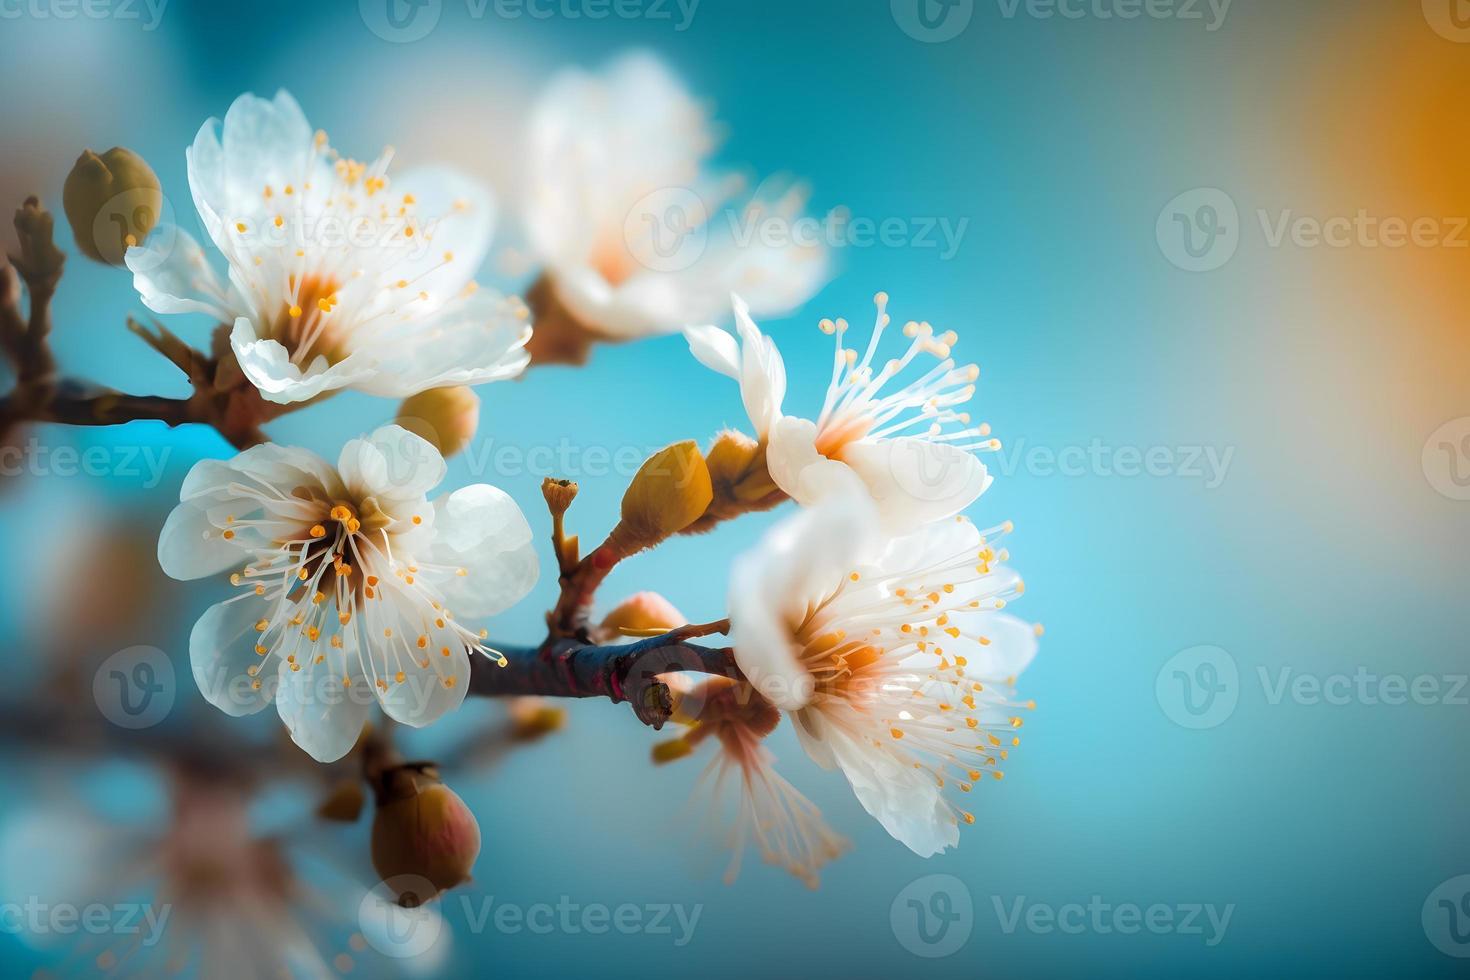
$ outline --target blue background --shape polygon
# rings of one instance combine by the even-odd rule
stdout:
[[[855,845],[813,891],[751,857],[734,887],[699,866],[679,817],[701,762],[651,768],[650,736],[621,705],[576,704],[566,732],[456,783],[487,833],[470,898],[516,903],[703,903],[693,942],[679,949],[665,936],[471,933],[455,898],[453,972],[628,977],[666,970],[685,976],[1236,976],[1248,969],[1344,976],[1454,974],[1458,965],[1426,940],[1420,907],[1438,883],[1470,870],[1467,706],[1272,703],[1257,672],[1464,674],[1467,505],[1434,493],[1419,465],[1424,438],[1467,408],[1462,319],[1434,308],[1398,317],[1405,257],[1267,248],[1256,233],[1224,269],[1194,276],[1169,264],[1155,239],[1155,218],[1173,196],[1195,187],[1225,187],[1242,206],[1344,212],[1375,200],[1349,157],[1323,158],[1305,120],[1328,111],[1337,79],[1388,70],[1366,52],[1323,49],[1379,4],[1237,2],[1218,32],[1197,21],[1008,18],[984,1],[958,39],[926,44],[899,30],[887,1],[703,0],[685,32],[669,21],[475,16],[450,0],[427,38],[395,45],[369,32],[355,3],[170,2],[153,32],[130,20],[0,20],[0,185],[10,201],[35,190],[56,208],[66,167],[83,146],[129,145],[153,163],[179,212],[189,212],[182,151],[200,124],[242,92],[288,88],[337,146],[360,157],[393,142],[399,167],[445,159],[515,195],[519,124],[540,83],[565,64],[595,66],[634,45],[659,52],[728,128],[720,161],[809,179],[818,211],[844,203],[859,217],[969,221],[957,255],[915,246],[838,248],[838,277],[796,317],[768,324],[787,358],[793,412],[819,406],[831,354],[818,317],[868,322],[875,290],[890,291],[894,315],[954,330],[983,371],[976,409],[1007,445],[976,519],[1017,522],[1011,552],[1028,585],[1017,612],[1047,625],[1040,656],[1021,684],[1038,703],[1004,783],[987,787],[957,851],[926,861],[909,854],[861,811],[840,778],[807,762],[784,725],[772,741],[783,771]],[[478,447],[651,448],[745,424],[735,386],[701,372],[677,336],[598,350],[588,369],[536,368],[523,381],[485,387]],[[41,567],[61,534],[101,512],[139,506],[155,522],[192,461],[229,451],[213,432],[136,423],[116,430],[36,430],[44,444],[169,447],[168,471],[156,489],[135,478],[12,480],[0,505],[0,543],[7,558],[0,622],[19,679],[27,649],[53,625],[40,614]],[[184,394],[183,380],[121,328],[124,312],[141,310],[126,275],[73,258],[56,304],[58,353],[65,370],[136,391]],[[697,622],[722,616],[726,569],[772,514],[664,546],[617,569],[603,598],[656,588]],[[1004,931],[994,903],[1086,903],[1096,894],[1106,903],[1235,905],[1224,942],[1208,948],[1202,936]],[[1201,732],[1176,725],[1155,695],[1156,675],[1175,653],[1205,643],[1227,649],[1240,669],[1239,706],[1224,724]],[[938,872],[962,878],[974,904],[973,934],[956,955],[916,959],[890,927],[890,903],[913,880]],[[1059,475],[1025,454],[1093,443],[1114,447],[1208,447],[1234,455],[1218,488],[1195,476]],[[548,526],[537,488],[546,474],[580,479],[572,523],[588,542],[613,523],[625,476],[534,465],[473,474],[464,456],[451,463],[450,483],[485,478],[515,495],[544,542]],[[393,405],[350,394],[274,424],[273,438],[333,456],[344,440],[390,418]],[[96,635],[96,654],[146,642],[180,654],[204,595],[177,589],[165,615],[126,635]],[[494,635],[533,641],[556,584],[546,573],[531,597],[493,624]],[[107,806],[147,813],[155,786],[135,774],[104,783]],[[52,961],[0,935],[0,963],[8,974]],[[1440,45],[1411,3],[1389,17]],[[483,277],[509,289],[526,285],[488,265]],[[34,778],[17,751],[5,753],[17,779]],[[508,215],[497,244],[521,238]]]

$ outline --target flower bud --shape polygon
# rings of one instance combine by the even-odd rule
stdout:
[[[624,636],[666,632],[688,623],[688,619],[661,594],[645,590],[626,599],[609,612],[595,631],[596,637],[600,642],[611,642]]]
[[[409,766],[386,773],[372,827],[371,846],[374,869],[389,886],[397,882],[428,882],[434,894],[422,895],[415,891],[402,891],[396,896],[400,906],[415,907],[468,880],[482,843],[477,821],[461,798],[430,773]]]
[[[538,697],[529,696],[512,699],[509,710],[512,725],[512,737],[519,742],[534,742],[563,728],[566,720],[566,710],[550,704]]]
[[[736,430],[727,430],[720,433],[706,454],[706,461],[713,483],[718,486],[732,487],[741,481],[762,454],[761,445],[756,439]]]
[[[317,808],[317,815],[323,819],[336,822],[353,823],[358,819],[365,802],[365,792],[361,781],[354,779],[344,779],[337,783],[328,795]]]
[[[478,397],[469,387],[458,386],[425,390],[410,397],[401,404],[396,423],[434,445],[446,459],[461,451],[473,439],[478,427],[480,403]]]
[[[703,456],[693,440],[674,444],[655,454],[646,461],[635,476],[622,501],[622,525],[638,547],[648,547],[680,531],[703,515],[713,497],[710,475]]]
[[[578,484],[572,481],[548,477],[543,480],[542,487],[542,492],[550,512],[554,517],[564,515],[576,497],[579,489]]]
[[[145,160],[129,150],[116,146],[100,155],[87,150],[79,157],[63,185],[63,205],[79,250],[90,258],[111,265],[121,265],[128,246],[140,245],[159,220],[163,204],[160,182]]]

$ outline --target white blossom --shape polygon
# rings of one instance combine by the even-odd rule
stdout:
[[[159,538],[158,555],[164,572],[177,579],[198,579],[227,572],[236,595],[209,608],[191,631],[190,654],[195,680],[206,699],[232,716],[251,714],[274,702],[296,743],[320,761],[333,761],[351,749],[375,699],[393,720],[423,727],[459,705],[466,694],[472,655],[500,658],[461,617],[482,618],[502,612],[527,594],[539,572],[527,519],[507,494],[489,485],[472,485],[429,500],[427,495],[445,476],[445,462],[433,445],[395,425],[346,444],[335,467],[309,451],[266,444],[245,451],[229,461],[204,460],[193,467]]]
[[[157,313],[203,313],[231,326],[230,345],[245,375],[269,402],[293,403],[346,387],[397,399],[430,388],[484,383],[518,376],[527,363],[528,313],[521,301],[478,289],[472,277],[490,246],[495,207],[488,191],[457,173],[435,168],[389,178],[390,149],[368,164],[340,157],[329,148],[325,132],[313,131],[295,100],[283,90],[271,101],[247,94],[237,98],[222,121],[207,120],[187,153],[189,184],[201,222],[228,265],[228,281],[219,279],[196,240],[176,226],[156,227],[143,244],[129,248],[125,259],[144,304]]]
[[[986,424],[972,425],[969,414],[956,409],[973,396],[979,372],[975,365],[957,366],[950,353],[958,338],[951,331],[937,336],[929,323],[909,321],[901,331],[911,342],[901,357],[878,362],[879,345],[890,322],[887,294],[877,294],[877,321],[863,352],[843,346],[848,322],[823,320],[820,329],[836,338],[832,375],[820,413],[815,420],[783,414],[787,383],[785,364],[773,340],[759,331],[742,299],[734,297],[738,338],[715,326],[691,327],[684,332],[694,355],[704,365],[739,382],[744,405],[759,438],[767,445],[766,462],[773,482],[796,501],[809,506],[854,476],[867,488],[886,530],[903,532],[958,513],[987,490],[993,478],[974,453],[999,448]],[[923,367],[908,371],[917,360]]]
[[[789,181],[771,180],[749,195],[739,176],[711,171],[707,164],[716,142],[709,115],[664,65],[648,55],[621,57],[599,75],[572,69],[554,78],[536,105],[530,124],[527,196],[523,214],[532,247],[560,301],[580,323],[617,340],[670,332],[718,318],[730,291],[739,289],[759,312],[776,314],[790,311],[811,297],[829,278],[828,250],[820,236],[795,234],[802,225],[807,193]]]
[[[893,836],[922,857],[937,853],[958,842],[958,824],[973,824],[977,818],[956,799],[999,777],[1022,723],[1013,691],[1015,679],[1035,656],[1040,629],[999,611],[1024,588],[996,542],[1011,529],[1009,523],[982,532],[965,518],[946,520],[894,540],[883,539],[867,498],[852,488],[775,526],[732,570],[729,605],[736,661],[754,688],[788,713],[807,753],[820,765],[842,771],[863,807]]]

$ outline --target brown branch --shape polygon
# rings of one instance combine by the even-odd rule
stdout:
[[[678,630],[642,641],[623,645],[598,646],[569,639],[554,641],[537,648],[499,648],[507,657],[507,667],[485,657],[473,657],[468,694],[484,697],[532,695],[573,698],[605,697],[615,703],[629,702],[640,721],[658,730],[670,718],[673,709],[672,692],[658,675],[676,672],[699,672],[735,678],[741,677],[728,648],[715,648],[686,643]]]

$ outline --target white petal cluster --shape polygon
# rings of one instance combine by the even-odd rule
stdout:
[[[958,843],[958,826],[976,821],[961,799],[983,781],[998,778],[1022,723],[1013,691],[1015,680],[1035,656],[1039,630],[999,610],[1024,589],[997,543],[1010,529],[1008,524],[982,531],[964,518],[948,519],[892,539],[884,536],[868,496],[849,477],[849,487],[780,524],[736,564],[731,577],[729,607],[736,660],[753,687],[790,716],[807,753],[822,766],[842,771],[861,804],[891,835],[924,857]]]
[[[624,56],[599,74],[571,70],[555,78],[537,103],[530,126],[527,193],[523,215],[534,252],[562,303],[577,320],[600,334],[623,340],[675,331],[718,318],[731,291],[740,291],[759,313],[784,314],[809,299],[829,278],[828,252],[822,240],[808,241],[793,231],[806,205],[806,192],[788,181],[770,180],[750,194],[737,176],[712,172],[707,164],[716,142],[708,114],[661,63],[646,54]]]
[[[993,479],[974,453],[999,448],[986,425],[972,425],[969,414],[956,409],[972,397],[979,369],[973,365],[957,366],[950,353],[957,340],[953,333],[937,335],[928,323],[910,322],[902,329],[910,344],[901,356],[881,362],[876,358],[889,321],[887,294],[879,293],[876,324],[862,352],[843,346],[848,327],[845,320],[822,320],[823,331],[837,338],[832,373],[820,414],[814,419],[783,414],[788,382],[784,362],[773,340],[759,331],[742,299],[734,298],[737,338],[715,326],[691,327],[684,332],[694,355],[704,366],[737,380],[750,421],[767,449],[766,459],[772,481],[800,504],[811,505],[855,478],[865,487],[886,530],[911,530],[961,512],[989,487]]]
[[[158,556],[165,573],[180,580],[228,574],[236,595],[209,608],[194,626],[189,643],[193,674],[205,699],[232,716],[255,713],[273,702],[296,743],[320,761],[333,761],[350,751],[375,701],[391,718],[412,726],[425,726],[458,706],[466,695],[473,655],[500,658],[462,618],[476,619],[500,613],[526,595],[539,575],[530,527],[511,497],[489,485],[474,485],[428,499],[445,474],[444,460],[430,443],[395,425],[346,444],[335,467],[309,451],[264,444],[226,461],[203,460],[191,470],[159,539]]]
[[[485,383],[517,376],[527,364],[528,312],[520,301],[477,288],[473,276],[490,246],[495,207],[490,192],[455,172],[433,168],[390,179],[391,149],[366,164],[332,152],[322,131],[313,131],[295,100],[283,90],[269,101],[246,93],[233,102],[223,121],[206,121],[187,154],[189,184],[201,223],[229,268],[227,279],[220,279],[197,242],[179,227],[159,227],[125,256],[143,303],[157,313],[203,313],[231,326],[230,345],[244,373],[268,401],[287,405],[346,387],[397,399],[431,388]]]

